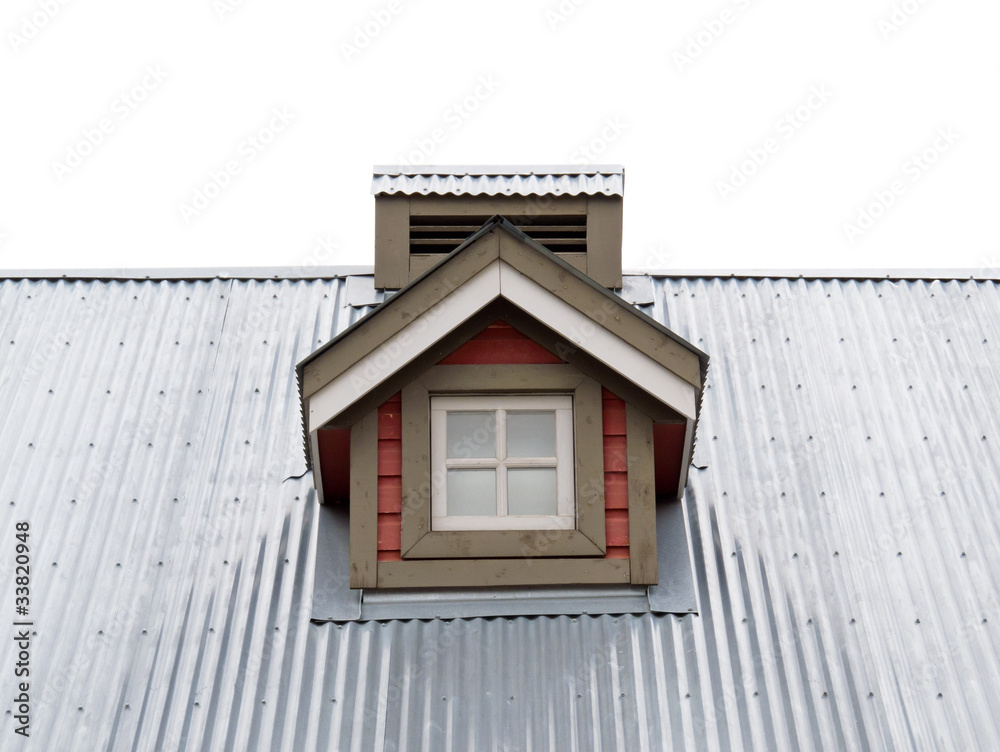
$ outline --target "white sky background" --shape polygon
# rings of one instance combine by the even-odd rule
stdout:
[[[999,4],[994,0],[844,0],[833,4],[797,0],[728,0],[688,3],[514,0],[489,6],[455,0],[385,0],[363,3],[202,0],[156,4],[106,0],[5,0],[0,16],[0,268],[94,268],[370,264],[373,256],[373,199],[369,193],[372,164],[511,164],[620,163],[626,165],[625,268],[719,268],[1000,267],[997,209],[1000,197]],[[196,215],[183,209],[231,160],[240,169]],[[274,110],[289,112],[292,120],[265,145],[245,140],[274,123]],[[416,150],[439,129],[440,142]],[[457,111],[469,97],[476,111]]]

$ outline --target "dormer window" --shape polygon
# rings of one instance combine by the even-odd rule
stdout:
[[[573,420],[572,397],[568,395],[485,396],[440,396],[431,398],[431,459],[434,477],[438,480],[432,492],[432,530],[542,530],[575,528],[576,519],[573,458]]]
[[[518,168],[444,169],[442,176],[389,168],[376,173],[376,287],[396,292],[299,366],[311,464],[323,503],[345,502],[349,508],[350,588],[377,591],[452,589],[562,587],[613,587],[625,599],[658,582],[658,497],[673,506],[685,486],[707,356],[612,292],[621,285],[621,200],[623,173],[620,167],[521,172]],[[676,561],[684,524],[673,524],[664,536]]]

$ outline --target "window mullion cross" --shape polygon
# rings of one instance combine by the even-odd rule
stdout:
[[[506,432],[506,421],[507,411],[499,408],[496,415],[496,428],[497,456],[498,460],[497,471],[497,516],[507,517],[508,513],[507,484],[506,453],[507,449]]]

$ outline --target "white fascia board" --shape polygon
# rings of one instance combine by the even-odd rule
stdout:
[[[311,396],[309,402],[309,431],[315,431],[401,369],[499,296],[500,292],[499,261],[495,261],[390,338],[373,352],[350,367],[343,373]]]
[[[638,386],[693,422],[696,415],[696,390],[693,386],[636,348],[615,335],[504,262],[500,262],[500,288],[502,295],[512,303]]]

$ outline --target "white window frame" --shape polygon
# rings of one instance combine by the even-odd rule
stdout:
[[[576,527],[574,468],[574,429],[572,396],[563,394],[546,395],[432,396],[430,410],[431,454],[434,482],[432,486],[432,531],[572,529]],[[497,516],[460,516],[447,514],[447,473],[448,469],[496,469]],[[506,453],[506,415],[508,411],[520,412],[534,410],[556,412],[556,457],[523,457],[507,458]],[[556,468],[557,515],[508,515],[507,469],[526,468]],[[447,416],[449,412],[491,412],[496,415],[495,438],[495,458],[447,458]]]

